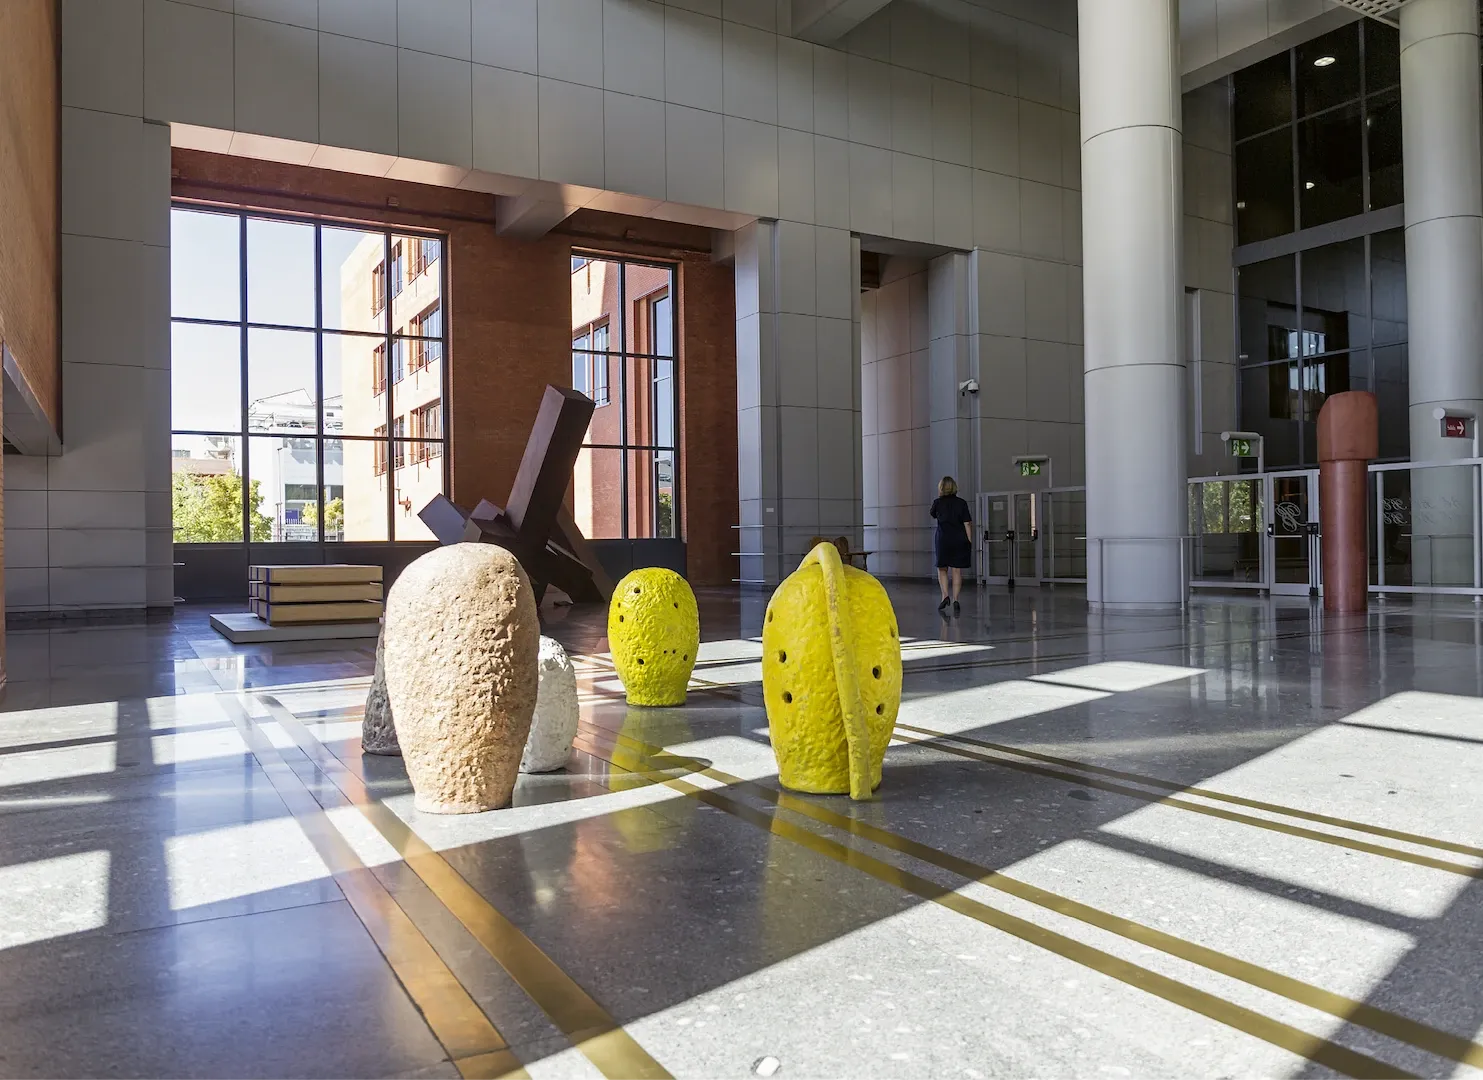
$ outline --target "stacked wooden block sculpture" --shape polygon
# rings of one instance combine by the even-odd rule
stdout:
[[[252,613],[270,626],[334,623],[376,622],[383,615],[382,567],[341,564],[316,565],[259,565],[249,567],[249,606]]]

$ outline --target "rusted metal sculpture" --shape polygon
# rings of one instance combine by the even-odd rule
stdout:
[[[575,602],[601,602],[610,599],[613,586],[563,502],[595,404],[578,391],[548,385],[507,503],[503,508],[484,499],[470,512],[439,494],[418,515],[441,543],[486,542],[502,545],[514,554],[531,579],[538,603],[549,585],[562,590]]]

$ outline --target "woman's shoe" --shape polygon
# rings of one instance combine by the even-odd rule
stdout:
[[[952,612],[956,617],[960,612],[960,603],[956,600],[952,602]]]
[[[938,611],[946,611],[951,602],[950,597],[943,597],[943,598],[938,606]]]

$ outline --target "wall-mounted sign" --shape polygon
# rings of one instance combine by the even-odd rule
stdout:
[[[1248,439],[1236,439],[1234,438],[1229,440],[1230,456],[1240,458],[1255,456],[1252,449],[1252,442]]]
[[[1445,438],[1468,438],[1468,418],[1459,416],[1444,416],[1441,420],[1441,436]]]
[[[1042,463],[1035,461],[1023,461],[1019,463],[1020,476],[1025,477],[1033,477],[1041,475],[1042,467]]]

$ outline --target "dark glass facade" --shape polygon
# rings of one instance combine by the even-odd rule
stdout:
[[[1394,28],[1363,19],[1234,75],[1233,118],[1237,220],[1240,427],[1265,434],[1268,468],[1316,465],[1316,417],[1327,395],[1347,390],[1375,390],[1381,405],[1381,456],[1397,460],[1408,457],[1405,248],[1403,230],[1383,215],[1363,216],[1399,204],[1403,198],[1398,39]]]

